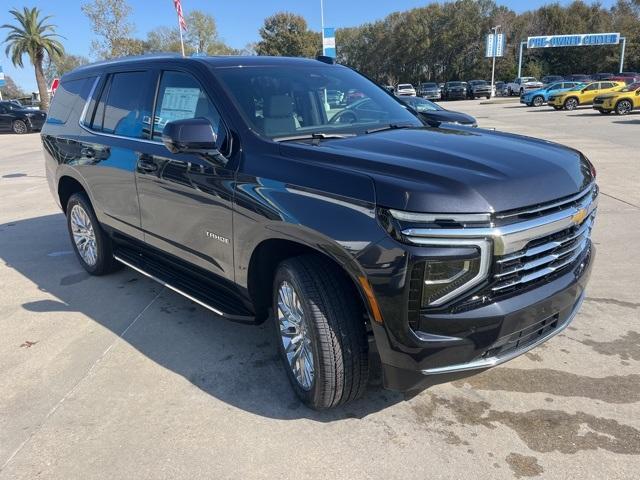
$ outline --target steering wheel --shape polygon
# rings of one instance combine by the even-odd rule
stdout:
[[[343,110],[336,113],[329,121],[330,124],[341,123],[352,124],[357,122],[358,120],[357,116],[355,112],[351,110]]]

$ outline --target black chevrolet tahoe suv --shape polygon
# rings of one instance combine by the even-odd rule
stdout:
[[[162,56],[125,59],[81,67],[63,77],[41,134],[50,189],[66,215],[70,237],[79,261],[90,274],[103,275],[124,264],[229,320],[254,323],[270,321],[293,390],[310,408],[331,408],[362,396],[372,364],[387,388],[407,392],[497,365],[520,355],[562,331],[572,321],[582,301],[594,254],[590,238],[598,198],[594,167],[580,152],[541,140],[462,126],[437,127],[425,124],[418,114],[351,68],[309,59],[258,57],[181,57]],[[328,105],[326,91],[357,92],[361,107]]]

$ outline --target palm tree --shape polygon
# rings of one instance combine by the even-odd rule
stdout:
[[[24,7],[22,12],[15,10],[10,10],[10,14],[15,17],[17,25],[4,24],[0,28],[10,30],[3,43],[7,44],[5,53],[16,67],[23,67],[23,54],[28,54],[35,69],[35,74],[41,102],[41,108],[47,111],[49,104],[49,96],[43,66],[45,54],[52,58],[64,55],[64,48],[57,38],[63,38],[55,33],[55,25],[45,23],[52,16],[47,16],[40,19],[40,10],[36,8],[31,9]]]

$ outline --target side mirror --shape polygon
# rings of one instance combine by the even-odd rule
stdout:
[[[199,155],[215,160],[224,165],[226,161],[218,149],[217,142],[217,136],[209,120],[200,117],[198,118],[186,119],[169,122],[165,125],[162,135],[162,139],[165,146],[171,153],[187,153]]]

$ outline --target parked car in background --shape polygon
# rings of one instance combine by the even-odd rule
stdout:
[[[345,102],[348,106],[349,105],[364,98],[365,98],[365,96],[362,92],[355,89],[349,89],[346,94],[345,97]]]
[[[506,96],[508,95],[507,86],[506,82],[501,81],[497,81],[494,85],[495,91],[495,95],[498,96]]]
[[[564,78],[563,76],[555,75],[548,75],[541,78],[541,81],[545,86],[550,84],[559,82],[565,79]]]
[[[592,81],[592,80],[591,76],[584,74],[570,74],[572,75],[567,75],[564,79],[569,81],[573,81],[581,83],[587,83]]]
[[[338,107],[344,103],[345,96],[344,92],[338,90],[332,89],[326,90],[326,99],[328,104],[333,108]]]
[[[41,135],[48,188],[67,218],[57,215],[32,233],[44,238],[65,218],[71,246],[79,264],[89,274],[100,277],[126,265],[221,317],[250,324],[268,323],[263,333],[272,339],[293,391],[305,405],[317,409],[333,408],[363,396],[368,385],[370,365],[381,373],[383,387],[410,392],[504,363],[537,347],[570,326],[584,298],[595,254],[590,235],[599,199],[593,164],[580,151],[534,138],[470,128],[434,128],[352,68],[309,59],[255,56],[252,57],[129,57],[78,68],[63,76]],[[360,92],[371,107],[355,113],[349,106],[327,118],[323,105],[324,88]],[[232,381],[227,400],[246,387],[256,373],[246,361],[244,376]],[[105,296],[99,278],[75,289],[77,295]],[[217,378],[200,378],[213,370],[196,357],[180,359],[205,373],[198,379],[213,384]],[[135,292],[115,291],[106,301],[113,303]],[[245,330],[233,338],[246,343]]]
[[[619,115],[625,115],[636,109],[640,108],[640,82],[628,85],[617,91],[599,95],[594,99],[593,108],[597,110],[602,114],[610,114],[612,111]]]
[[[589,75],[593,81],[607,80],[612,79],[610,78],[616,75],[612,73],[596,73],[596,74]]]
[[[608,79],[609,80],[615,81],[622,82],[628,85],[634,83],[640,82],[640,74],[635,75],[631,73],[620,73],[622,74],[617,74]]]
[[[520,102],[528,106],[540,107],[547,102],[550,96],[575,88],[584,84],[566,81],[562,81],[553,83],[541,89],[529,91],[523,94],[520,98]]]
[[[477,127],[477,122],[475,118],[467,114],[448,110],[433,102],[423,98],[417,97],[401,97],[400,100],[415,110],[431,125],[438,126],[443,123],[448,124],[455,124],[474,127]]]
[[[424,82],[419,84],[418,88],[417,95],[424,98],[433,100],[437,100],[441,98],[441,93],[437,83],[433,82]]]
[[[442,93],[442,98],[446,100],[465,99],[467,98],[467,89],[468,87],[466,82],[458,81],[451,81],[445,83]]]
[[[396,96],[416,96],[416,91],[412,84],[399,84],[396,86],[396,90],[395,92]]]
[[[507,85],[508,95],[521,95],[525,92],[531,90],[535,90],[543,87],[543,84],[534,77],[518,77],[513,82],[509,82]]]
[[[473,99],[477,98],[482,97],[489,99],[491,98],[491,85],[484,80],[471,80],[467,82],[467,94],[468,98]]]
[[[575,110],[578,106],[591,105],[596,97],[601,94],[611,92],[620,89],[626,85],[621,82],[604,81],[600,82],[593,82],[581,85],[572,89],[550,96],[548,100],[548,105],[552,106],[555,110]]]
[[[24,134],[36,131],[40,131],[47,118],[47,114],[42,110],[24,107],[18,101],[0,101],[0,131],[8,131],[17,134]]]

